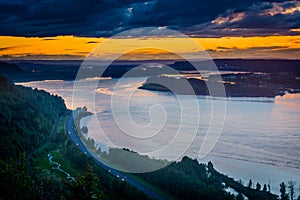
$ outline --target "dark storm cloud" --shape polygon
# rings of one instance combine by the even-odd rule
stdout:
[[[65,1],[61,0],[47,0],[41,1],[26,0],[22,1],[16,1],[12,3],[6,3],[7,1],[0,1],[1,15],[1,23],[0,27],[1,35],[14,35],[37,36],[75,35],[89,35],[89,33],[100,31],[109,31],[117,27],[122,18],[122,13],[119,9],[123,7],[124,3],[117,1],[80,0],[69,0]]]
[[[250,35],[261,34],[265,35],[274,34],[289,34],[290,28],[298,28],[300,21],[299,12],[288,15],[277,14],[273,16],[267,15],[259,15],[259,13],[274,8],[273,1],[244,0],[246,1],[226,0],[203,1],[195,0],[179,0],[175,1],[155,0],[144,1],[138,0],[46,0],[39,1],[35,0],[18,0],[8,1],[0,0],[0,35],[33,36],[49,36],[66,35],[107,37],[128,29],[152,26],[163,26],[196,36]],[[236,21],[232,20],[224,23],[213,23],[211,22],[219,17],[225,18],[236,13],[244,13],[243,19]],[[276,1],[285,9],[295,6],[295,2]]]
[[[250,15],[248,16],[243,20],[239,23],[238,23],[233,27],[246,28],[257,28],[272,29],[276,28],[281,29],[285,29],[296,28],[300,26],[300,15],[291,17],[288,17],[284,15],[280,14],[277,15],[272,17],[264,16]]]
[[[273,13],[273,16],[272,16],[265,14],[261,14],[265,12],[256,13],[258,12],[256,11],[248,11],[246,14],[245,18],[238,23],[235,24],[236,27],[243,28],[279,28],[283,29],[288,28],[288,29],[292,28],[296,28],[300,27],[300,12],[296,12],[288,14],[284,14],[278,11],[278,13]],[[287,10],[288,9],[295,8],[297,7],[296,2],[286,2],[288,3],[283,3],[279,5],[283,8],[283,12]],[[273,12],[279,8],[271,7],[267,9],[262,9],[261,11],[269,12]]]

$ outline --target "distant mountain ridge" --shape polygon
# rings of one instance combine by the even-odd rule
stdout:
[[[0,71],[3,73],[18,72],[20,72],[21,73],[25,71],[21,69],[18,65],[14,64],[7,63],[2,61],[0,61]]]
[[[46,80],[75,80],[78,71],[83,61],[76,60],[72,61],[60,60],[34,60],[30,61],[5,61],[7,62],[0,61],[0,73],[6,76],[15,82]],[[220,71],[236,71],[259,72],[273,73],[288,72],[300,77],[300,60],[284,60],[250,59],[215,59],[214,62]],[[187,61],[160,61],[150,60],[148,61],[116,61],[106,68],[105,72],[102,75],[102,77],[110,77],[117,78],[122,77],[125,73],[134,68],[136,72],[134,76],[144,76],[159,75],[160,71],[159,69],[154,70],[149,68],[145,70],[140,65],[147,63],[161,63],[162,65],[166,65],[178,71],[192,71],[196,70],[192,64]],[[193,61],[197,65],[197,69],[208,70],[213,69],[214,65],[212,65],[211,61]],[[97,70],[91,68],[91,74],[95,74],[95,76],[101,76],[96,74]]]
[[[300,73],[300,60],[285,60],[277,59],[279,60],[265,59],[214,59],[214,61],[219,70],[241,71],[245,71],[268,72],[287,72]],[[194,68],[189,62],[185,61],[179,61],[170,66],[178,70],[193,70]],[[194,63],[198,64],[204,68],[210,65],[206,65],[212,61],[195,61]]]

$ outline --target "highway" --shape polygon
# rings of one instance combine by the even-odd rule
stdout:
[[[123,181],[125,181],[134,186],[145,193],[145,194],[151,198],[160,200],[167,199],[165,198],[164,198],[159,194],[154,191],[148,187],[144,185],[129,177],[124,173],[109,166],[102,161],[98,158],[85,146],[80,138],[77,134],[76,130],[74,128],[74,124],[72,112],[71,110],[70,113],[66,121],[66,130],[72,142],[83,152],[89,157],[93,157],[96,163],[101,167],[106,170],[113,176],[119,178]]]

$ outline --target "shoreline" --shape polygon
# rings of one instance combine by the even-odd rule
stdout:
[[[297,168],[272,164],[256,162],[255,161],[233,158],[209,154],[209,155],[202,159],[196,159],[201,163],[207,163],[211,161],[215,167],[216,170],[223,174],[233,178],[237,181],[241,180],[245,186],[247,185],[250,178],[254,184],[258,182],[262,185],[265,184],[270,184],[272,193],[279,194],[279,185],[283,180],[286,184],[289,180],[297,181],[295,182],[300,183],[300,176],[295,176],[296,174],[300,174],[300,168]],[[88,121],[94,116],[87,116],[82,118],[80,125],[88,125]],[[104,144],[100,144],[101,149],[105,149],[103,147],[109,148]],[[192,159],[196,157],[191,156]],[[167,159],[169,161],[173,161],[168,159]]]
[[[296,168],[260,163],[249,161],[231,158],[209,155],[199,162],[206,162],[211,161],[219,172],[233,178],[238,181],[238,179],[242,181],[243,185],[247,185],[249,180],[251,179],[253,183],[267,184],[271,184],[271,192],[275,194],[280,194],[279,188],[279,184],[284,181],[286,183],[290,180],[297,181],[295,182],[300,183],[300,176],[296,176],[296,174],[300,174],[300,169]]]

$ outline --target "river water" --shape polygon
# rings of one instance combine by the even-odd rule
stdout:
[[[166,159],[173,160],[180,154],[197,158],[202,162],[212,161],[216,169],[238,180],[241,179],[246,185],[250,178],[254,183],[270,184],[272,192],[279,193],[279,182],[293,180],[300,184],[300,94],[287,94],[283,97],[269,98],[238,98],[214,99],[203,97],[180,96],[169,93],[155,92],[136,89],[146,78],[126,78],[116,87],[118,79],[100,80],[95,93],[95,98],[92,102],[84,98],[72,101],[73,81],[41,81],[22,83],[22,85],[45,90],[63,97],[68,108],[74,108],[84,105],[97,114],[83,119],[81,124],[89,128],[88,136],[95,139],[97,144],[103,149],[114,146],[121,147],[127,147],[140,153]],[[199,156],[199,150],[207,132],[212,124],[212,119],[217,122],[217,126],[224,124],[221,128],[220,136],[216,138],[216,143],[207,156]],[[176,136],[179,141],[172,143],[172,151],[158,151],[171,143]],[[88,87],[92,80],[82,80],[81,88]],[[189,146],[188,151],[184,151],[190,137],[194,140]],[[139,128],[128,134],[123,133],[131,130],[132,124]],[[195,114],[195,110],[200,111],[200,120]],[[132,94],[127,102],[127,94]],[[184,116],[181,105],[185,107]],[[182,134],[175,135],[179,129]],[[212,105],[216,106],[212,114]],[[194,107],[196,100],[198,107]],[[219,110],[218,106],[223,106]],[[130,115],[130,121],[127,120]]]

